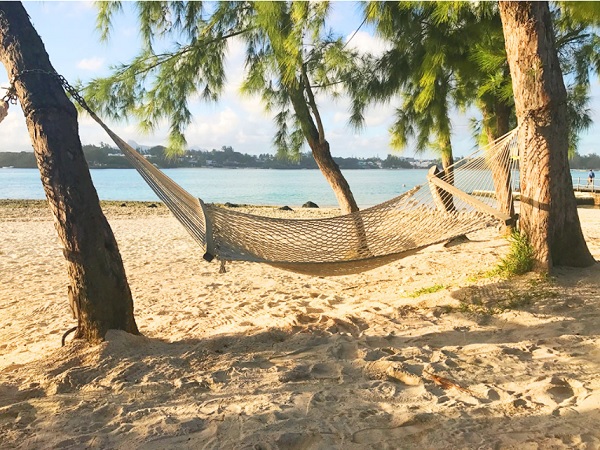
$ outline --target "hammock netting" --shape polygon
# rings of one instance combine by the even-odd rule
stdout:
[[[133,166],[202,248],[206,260],[259,262],[299,273],[322,276],[351,274],[372,269],[414,253],[422,248],[511,219],[510,210],[498,200],[504,198],[507,205],[512,204],[512,180],[516,178],[516,130],[462,160],[443,175],[429,175],[427,184],[416,187],[386,202],[351,214],[319,219],[282,219],[249,214],[205,203],[185,190],[147,160],[95,117]],[[505,186],[506,195],[498,195],[498,186]]]

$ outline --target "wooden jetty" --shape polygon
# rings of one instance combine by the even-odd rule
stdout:
[[[600,206],[600,186],[580,186],[574,185],[574,191],[576,199],[578,205]],[[491,198],[495,197],[494,191],[474,190],[470,194],[478,197]],[[520,192],[513,192],[513,196],[514,200],[519,201],[520,199]]]

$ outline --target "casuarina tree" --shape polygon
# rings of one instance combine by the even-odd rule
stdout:
[[[568,140],[567,95],[555,45],[553,28],[548,2],[501,2],[499,5],[514,94],[516,113],[520,127],[519,132],[519,143],[521,182],[520,226],[532,245],[538,270],[549,271],[555,265],[578,266],[588,266],[595,263],[583,237],[568,163]]]
[[[184,134],[191,121],[189,99],[193,97],[213,102],[220,98],[226,82],[225,64],[228,44],[235,38],[246,46],[246,63],[242,92],[260,95],[266,109],[273,113],[277,130],[274,143],[280,155],[299,156],[302,144],[307,143],[319,168],[332,188],[343,212],[357,211],[358,207],[348,184],[332,156],[317,98],[318,88],[327,77],[327,64],[348,65],[353,59],[339,37],[334,37],[326,28],[329,2],[223,2],[211,4],[196,2],[136,2],[143,43],[139,55],[128,63],[115,68],[111,76],[94,80],[86,87],[86,100],[112,118],[137,118],[144,129],[153,130],[162,118],[170,122],[169,148],[175,152],[182,150],[186,144]],[[104,37],[108,36],[112,18],[121,8],[121,2],[99,3],[98,23]]]
[[[25,116],[46,197],[53,214],[55,226],[62,244],[69,277],[68,295],[73,309],[78,319],[76,337],[95,342],[102,340],[108,329],[118,329],[138,334],[133,314],[133,301],[116,240],[100,206],[83,153],[78,131],[77,112],[64,91],[60,80],[51,64],[41,39],[33,27],[21,2],[0,2],[0,60],[4,65],[12,82],[11,96],[18,100]]]

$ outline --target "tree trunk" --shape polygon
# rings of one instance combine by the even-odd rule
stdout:
[[[455,185],[454,172],[453,166],[454,162],[451,142],[449,134],[443,141],[441,153],[441,159],[443,171],[440,176],[444,178],[446,182],[452,185]],[[441,197],[446,211],[450,212],[455,210],[453,195],[445,191],[441,191]]]
[[[293,107],[305,137],[311,149],[313,157],[324,176],[334,192],[339,205],[344,214],[355,212],[359,210],[348,183],[331,154],[329,144],[325,138],[321,122],[318,128],[310,113],[311,109],[305,97],[304,89],[309,89],[302,80],[297,80],[296,86],[289,86],[290,98]],[[314,113],[318,115],[317,108],[313,98],[313,107]]]
[[[316,142],[310,139],[309,143],[313,156],[319,168],[334,192],[337,200],[343,213],[351,213],[359,210],[358,206],[354,198],[348,183],[331,154],[328,142]]]
[[[498,165],[498,169],[492,171],[493,180],[496,197],[500,211],[512,217],[515,217],[514,203],[512,195],[512,178],[510,160],[510,156],[502,152],[495,155],[497,161],[489,161]],[[509,132],[510,107],[496,100],[493,108],[483,108],[484,122],[485,132],[489,143],[493,142],[497,139]],[[502,226],[502,232],[509,235],[515,226],[511,224]],[[494,124],[489,123],[493,118]]]
[[[554,265],[561,265],[583,267],[593,264],[594,260],[586,245],[580,225],[568,162],[568,135],[566,93],[555,45],[548,2],[512,2],[500,1],[499,6],[503,27],[507,57],[511,73],[517,118],[520,125],[519,138],[519,151],[521,158],[521,197],[520,226],[533,247],[537,271],[550,271]]]
[[[0,2],[0,58],[12,80],[27,123],[46,196],[53,214],[55,226],[62,244],[70,282],[68,294],[78,320],[77,337],[94,343],[103,339],[108,329],[119,329],[138,334],[133,314],[133,302],[123,265],[113,233],[102,211],[83,153],[78,133],[77,113],[56,76],[42,42],[32,25],[25,10],[20,2]]]

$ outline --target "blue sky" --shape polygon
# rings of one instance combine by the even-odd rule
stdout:
[[[109,42],[101,43],[95,27],[96,11],[92,2],[46,2],[30,1],[23,3],[34,26],[41,37],[55,69],[72,83],[108,74],[110,66],[125,62],[135,55],[139,47],[137,24],[133,14],[117,15]],[[224,145],[231,145],[235,150],[251,154],[274,153],[272,142],[274,131],[271,115],[264,112],[259,98],[242,96],[238,92],[242,71],[243,47],[238,41],[229,45],[228,85],[221,100],[214,105],[191,101],[194,121],[185,134],[190,148],[217,149]],[[383,157],[390,153],[388,129],[393,119],[394,104],[372,107],[366,115],[366,128],[359,133],[347,126],[348,105],[344,98],[336,101],[322,96],[318,101],[325,124],[325,131],[334,156]],[[11,105],[8,116],[0,125],[0,151],[31,151],[31,145],[20,106]],[[361,22],[354,2],[339,2],[334,4],[331,26],[348,39]],[[166,144],[166,125],[151,135],[142,134],[135,123],[116,123],[108,121],[109,126],[123,138],[145,145]],[[456,113],[453,123],[453,142],[457,156],[471,153],[473,145],[468,128],[468,116]],[[109,141],[103,130],[88,117],[82,116],[79,120],[81,141],[85,144],[96,144]],[[596,125],[583,136],[579,150],[581,154],[600,153],[600,128]],[[382,49],[384,44],[362,29],[351,41],[351,45],[367,50]],[[600,122],[600,86],[595,79],[591,104],[594,122]],[[8,79],[5,70],[0,68],[0,87],[7,87]],[[403,154],[407,156],[415,156],[410,146]],[[0,89],[0,97],[4,95],[4,90]]]

